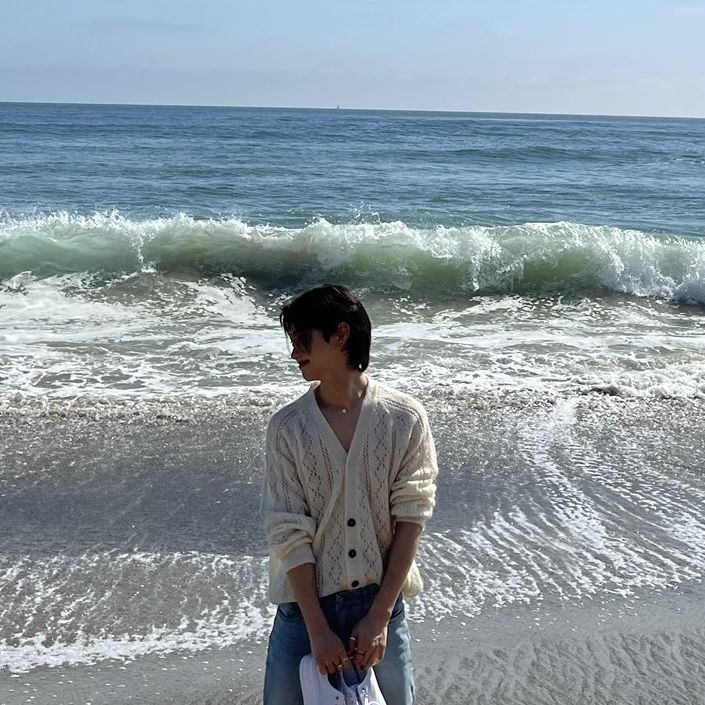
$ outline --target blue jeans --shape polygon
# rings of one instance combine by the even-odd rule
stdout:
[[[269,640],[264,685],[263,705],[304,705],[299,678],[299,663],[304,656],[311,652],[309,638],[302,614],[296,602],[279,604]],[[384,659],[373,668],[387,705],[414,705],[414,686],[409,633],[403,601],[400,596],[395,605],[388,626],[387,644]],[[320,599],[321,606],[331,628],[338,636],[346,647],[353,629],[368,612],[379,589],[376,584],[358,589],[340,592]]]

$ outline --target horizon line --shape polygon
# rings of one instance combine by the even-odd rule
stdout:
[[[344,107],[289,106],[245,105],[218,104],[180,103],[141,103],[119,102],[71,101],[50,101],[36,100],[26,101],[0,100],[0,104],[29,105],[132,107],[207,108],[218,108],[239,110],[278,110],[370,112],[418,113],[439,114],[482,115],[514,115],[544,117],[626,118],[643,119],[705,120],[705,116],[655,115],[604,113],[579,113],[504,111],[446,109],[382,108],[360,108]]]

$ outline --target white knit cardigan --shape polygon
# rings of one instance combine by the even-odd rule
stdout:
[[[435,501],[437,463],[435,447],[425,410],[415,398],[376,382],[370,376],[350,449],[346,452],[317,404],[314,390],[320,382],[313,382],[308,392],[280,409],[271,417],[267,431],[263,508],[270,552],[269,571],[269,599],[276,604],[296,600],[286,573],[292,568],[305,563],[315,563],[318,593],[320,597],[382,581],[387,552],[392,542],[395,519],[423,524],[431,516]],[[408,597],[416,595],[423,587],[417,565],[413,563],[401,592]]]

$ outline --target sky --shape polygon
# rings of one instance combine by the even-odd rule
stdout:
[[[43,0],[0,0],[0,101],[127,103],[433,110],[705,117],[705,0],[432,0],[197,0]]]

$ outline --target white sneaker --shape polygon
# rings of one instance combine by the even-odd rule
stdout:
[[[304,703],[304,705],[347,705],[346,701],[342,693],[331,685],[327,676],[320,673],[315,663],[311,654],[303,657],[300,663],[299,670],[300,680]]]
[[[348,689],[354,692],[357,701],[354,705],[387,705],[378,684],[373,668],[367,670],[364,680],[359,684]]]
[[[365,673],[351,662],[348,662],[348,665],[339,671],[338,675],[339,685],[339,689],[343,694],[345,705],[359,705],[359,700],[356,688],[365,681]]]
[[[345,699],[345,705],[386,705],[385,701],[380,689],[373,668],[363,671],[352,665],[340,672],[340,687]]]

